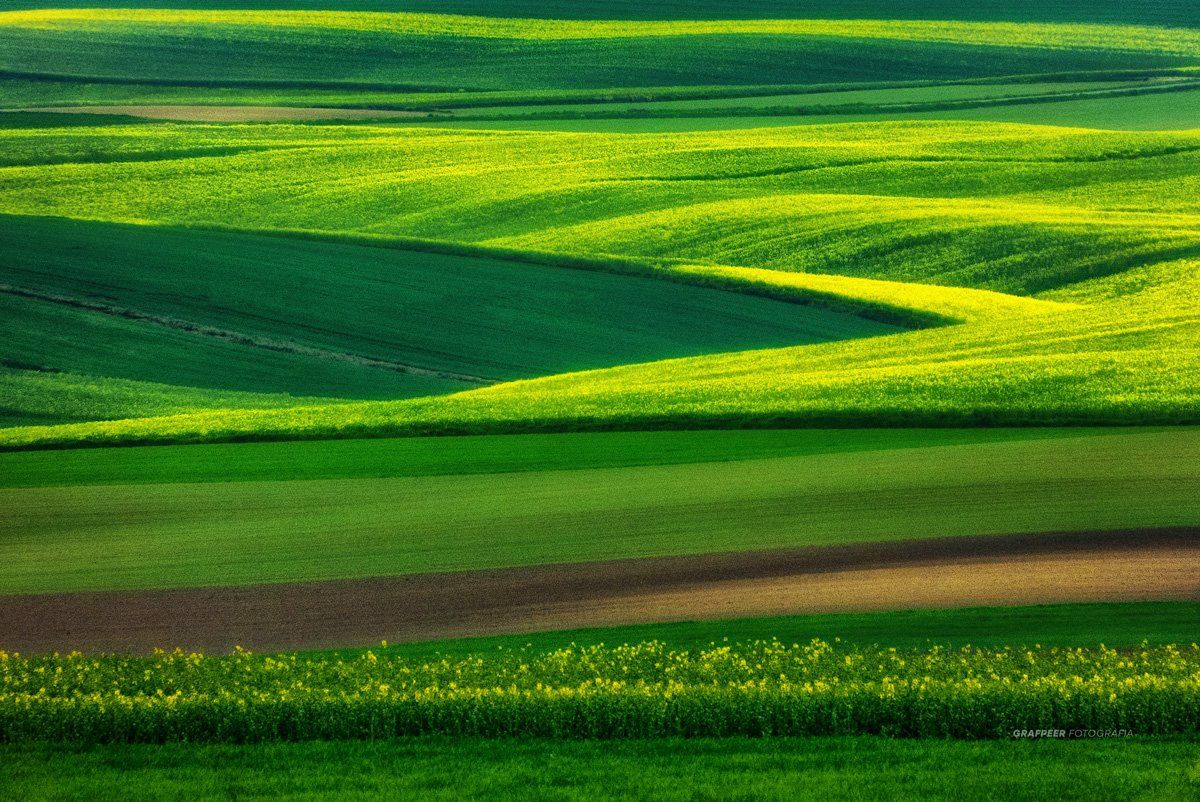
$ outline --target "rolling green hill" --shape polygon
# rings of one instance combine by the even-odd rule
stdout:
[[[863,2],[830,11],[828,4],[768,3],[742,8],[727,3],[657,4],[640,10],[627,3],[586,5],[594,19],[563,3],[496,4],[484,1],[459,8],[347,4],[340,10],[320,10],[321,4],[248,3],[221,12],[182,2],[171,8],[20,8],[0,15],[0,108],[108,107],[137,116],[140,104],[371,108],[460,126],[607,131],[697,130],[896,118],[973,119],[1142,129],[1200,126],[1189,97],[1162,97],[1195,88],[1199,43],[1184,5],[1084,5],[1070,2],[1015,8],[974,4],[969,8]],[[381,7],[402,14],[368,13]]]
[[[644,277],[503,260],[279,238],[35,218],[0,217],[0,352],[8,366],[217,390],[353,398],[391,398],[445,393],[503,380],[710,351],[736,350],[889,333],[896,327],[846,314],[713,289],[674,285]],[[145,412],[135,406],[95,417],[122,417]],[[225,404],[238,404],[236,396],[225,396]]]
[[[1046,17],[1014,15],[1003,21],[873,19],[864,4],[858,19],[576,19],[570,22],[407,13],[121,10],[14,12],[0,16],[0,38],[26,75],[8,86],[28,102],[42,85],[61,103],[77,88],[89,102],[112,100],[135,85],[244,103],[298,90],[353,106],[382,91],[426,114],[463,116],[417,124],[146,124],[4,128],[0,209],[34,241],[6,264],[8,422],[98,421],[58,427],[14,427],[0,434],[4,446],[604,428],[866,424],[1191,422],[1198,418],[1196,272],[1200,243],[1197,131],[1112,131],[961,120],[871,120],[892,114],[981,115],[1093,104],[1079,119],[1108,118],[1123,102],[1186,110],[1200,56],[1194,28],[1155,26],[1164,19],[1076,18],[1082,7],[1060,4]],[[707,113],[729,130],[623,133],[520,130],[522,119],[468,121],[469,116],[543,116],[551,127],[601,112],[637,127],[643,103],[660,115]],[[778,112],[863,122],[738,129],[738,114]],[[153,402],[95,389],[108,379],[151,383]],[[837,75],[823,47],[854,57],[856,75]],[[133,256],[117,270],[100,256],[109,247]],[[186,406],[189,391],[237,395]],[[172,270],[172,253],[188,253],[192,270]],[[963,83],[974,70],[1011,77]],[[94,78],[49,81],[51,71]],[[48,214],[93,222],[45,221]]]
[[[1101,132],[1078,129],[935,121],[635,135],[294,125],[141,125],[3,131],[10,168],[0,174],[2,211],[195,226],[247,228],[375,247],[350,249],[362,259],[433,259],[394,251],[413,247],[587,268],[593,272],[511,264],[502,269],[606,286],[630,280],[594,272],[617,270],[861,312],[876,319],[959,325],[844,342],[770,349],[766,346],[882,331],[810,309],[787,308],[803,323],[753,335],[739,316],[711,323],[740,337],[692,348],[733,352],[658,362],[697,333],[691,316],[652,315],[656,326],[677,326],[671,347],[609,341],[606,360],[636,364],[489,387],[442,398],[209,414],[50,429],[9,429],[0,438],[7,445],[539,429],[843,423],[1194,422],[1197,408],[1196,261],[1200,254],[1195,132]],[[591,367],[584,358],[523,362],[513,353],[499,372],[487,336],[461,356],[418,365],[497,379]],[[217,244],[230,234],[148,233],[141,229],[105,229]],[[349,339],[305,333],[304,344],[345,351]],[[683,303],[679,285],[641,281],[648,291]],[[322,285],[341,306],[355,296],[340,280]],[[383,342],[401,350],[429,334],[411,330]],[[316,241],[272,240],[261,246],[302,252]],[[230,328],[232,317],[205,312],[199,322]],[[330,396],[333,383],[286,390]],[[180,310],[155,298],[148,308],[176,317]]]
[[[607,91],[633,90],[654,96],[665,87],[702,89],[702,96],[755,87],[760,94],[780,94],[778,87],[836,82],[950,81],[991,76],[1168,69],[1196,65],[1200,40],[1192,29],[1157,26],[885,19],[609,20],[554,21],[408,13],[385,14],[338,11],[60,9],[0,14],[0,96],[19,103],[30,95],[29,79],[43,84],[38,103],[95,102],[98,85],[170,86],[194,88],[201,102],[213,102],[216,87],[236,101],[244,90],[335,90],[350,94],[332,104],[362,102],[362,94],[385,93],[374,102],[397,103],[396,92],[517,92],[533,102],[554,102],[546,90]],[[126,90],[125,99],[146,97],[145,88]]]

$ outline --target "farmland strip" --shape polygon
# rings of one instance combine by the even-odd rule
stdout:
[[[808,612],[1111,600],[1200,599],[1200,577],[1193,569],[1200,557],[1200,526],[1161,529],[1023,534],[596,562],[389,577],[232,587],[0,596],[0,649],[39,652],[73,649],[135,651],[177,646],[221,651],[240,645],[259,650],[338,647],[368,643],[629,623]]]

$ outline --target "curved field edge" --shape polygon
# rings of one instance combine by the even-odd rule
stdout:
[[[1039,315],[1076,307],[1075,303],[1018,296],[991,290],[835,275],[693,263],[685,259],[642,257],[508,246],[497,243],[474,243],[379,234],[285,228],[261,229],[197,223],[179,230],[211,230],[322,241],[419,252],[456,255],[640,276],[766,297],[785,302],[815,306],[905,328],[923,328],[981,320]]]
[[[857,355],[819,345],[679,360],[510,383],[454,395],[411,401],[354,403],[266,410],[233,409],[124,420],[0,429],[0,449],[21,449],[106,445],[500,433],[667,429],[852,426],[1089,425],[1184,424],[1200,422],[1200,390],[1192,377],[1200,363],[1191,351],[1179,355],[1148,348],[1128,351],[973,354],[969,350],[992,347],[981,337],[961,353],[938,353],[906,363],[901,355],[879,357],[875,364],[838,368]],[[803,361],[819,355],[832,363],[805,371]],[[1094,337],[1125,337],[1121,328]]]
[[[49,427],[28,427],[0,430],[0,447],[19,448],[85,445],[536,431],[846,425],[1009,425],[1190,423],[1200,420],[1200,395],[1195,308],[1188,305],[1193,261],[1183,260],[1100,282],[1077,294],[1086,301],[1136,280],[1133,295],[1120,288],[1115,296],[1083,307],[1014,298],[1010,302],[1022,314],[865,340],[680,359],[508,383],[440,398],[300,407],[271,411],[238,410]],[[1001,294],[701,265],[681,271],[744,280],[770,279],[771,284],[855,288],[859,293],[898,290],[906,298],[931,293],[933,307],[947,297],[995,300]]]
[[[35,217],[0,217],[0,337],[7,366],[188,386],[291,393],[300,404],[305,396],[387,400],[432,395],[496,381],[668,357],[886,334],[897,328],[860,317],[694,283],[672,289],[654,271],[576,270],[552,260],[511,259],[468,249],[367,248],[353,242]],[[77,418],[126,418],[155,411],[149,404],[130,403],[123,415],[110,404],[71,403],[50,393],[56,383],[14,370],[5,375],[12,418],[25,408],[35,424],[74,411]],[[238,406],[234,395],[222,407]]]
[[[613,257],[595,257],[382,236],[275,230],[256,233],[433,253],[441,253],[641,276],[749,294],[846,313],[894,325],[927,326],[975,321],[1024,319],[1078,308],[1075,304],[1014,296],[987,290],[914,284],[865,278],[707,265],[656,263]],[[402,402],[357,402],[340,400],[332,406],[293,405],[289,420],[311,419],[313,424],[281,431],[278,424],[286,419],[257,418],[238,425],[252,411],[227,407],[215,415],[224,420],[223,428],[213,429],[193,412],[161,418],[135,419],[92,424],[11,427],[0,431],[0,448],[115,442],[202,441],[214,439],[270,439],[410,433],[586,429],[591,428],[626,428],[629,421],[553,423],[534,420],[470,426],[381,426],[365,417],[355,422],[354,417],[403,414]],[[723,421],[719,418],[670,414],[664,418],[650,413],[639,418],[640,426],[693,428]],[[147,435],[146,424],[175,432],[162,439]],[[332,428],[317,422],[331,414],[341,419]],[[188,432],[197,422],[206,428],[203,433]],[[13,373],[18,392],[25,386],[22,378]],[[669,368],[673,361],[647,364]]]
[[[904,328],[924,328],[992,318],[1041,314],[1073,307],[1074,303],[1037,299],[972,288],[922,284],[826,274],[811,274],[691,263],[684,259],[624,257],[618,254],[600,254],[379,234],[279,227],[254,228],[212,224],[176,225],[138,222],[170,229],[245,233],[438,254],[444,254],[640,276],[752,295],[845,313]]]

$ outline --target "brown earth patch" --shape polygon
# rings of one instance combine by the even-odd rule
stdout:
[[[317,107],[189,105],[98,105],[94,106],[49,107],[7,109],[13,111],[45,113],[117,115],[138,117],[146,119],[200,122],[264,122],[294,120],[355,120],[413,118],[429,118],[429,112],[388,109],[357,109]]]
[[[1036,534],[940,539],[599,562],[390,577],[249,586],[0,596],[0,648],[30,653],[72,649],[144,652],[156,647],[227,651],[237,644],[257,651],[354,646],[386,640],[397,642],[463,636],[663,621],[824,612],[1099,601],[1200,599],[1200,527],[1148,530]]]

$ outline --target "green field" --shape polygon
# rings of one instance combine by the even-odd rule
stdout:
[[[58,486],[376,478],[557,471],[716,462],[1025,440],[1137,433],[1139,428],[1036,428],[910,429],[858,429],[824,430],[800,429],[673,431],[468,436],[460,438],[414,438],[265,442],[202,445],[0,452],[0,488],[29,488]]]
[[[735,794],[767,800],[904,800],[1043,799],[1086,800],[1187,799],[1197,793],[1195,742],[1143,740],[1007,742],[909,741],[865,737],[809,739],[667,739],[655,741],[542,741],[514,742],[479,739],[437,739],[388,742],[319,742],[238,746],[218,745],[8,746],[0,748],[0,782],[26,800],[73,798],[146,800],[177,796],[212,800],[251,796],[284,796],[295,799],[367,799],[390,795],[440,800],[512,797],[553,800],[725,798]]]
[[[1050,799],[1190,799],[1200,793],[1200,588],[1194,573],[1200,539],[1200,6],[1187,0],[654,0],[229,0],[11,0],[0,13],[0,797],[24,798]],[[1083,730],[1067,739],[1013,739],[1013,728]]]
[[[1196,638],[1200,602],[1121,602],[826,614],[646,624],[416,642],[370,646],[372,652],[417,660],[486,655],[499,649],[525,649],[540,652],[576,646],[618,645],[657,641],[677,650],[696,650],[732,642],[778,639],[786,643],[806,643],[814,639],[854,646],[878,645],[915,650],[938,644],[948,648],[1022,646],[1135,648],[1143,644],[1160,645],[1187,643]],[[361,656],[365,649],[339,650],[345,656]]]
[[[70,123],[71,115],[46,114],[58,110],[88,112],[95,123],[127,121],[129,116],[172,117],[172,111],[204,121],[206,110],[222,119],[213,107],[224,108],[235,122],[238,107],[273,107],[273,119],[307,119],[308,106],[329,109],[323,117],[337,121],[340,108],[344,121],[401,118],[403,125],[430,124],[453,128],[532,129],[625,132],[706,130],[907,119],[974,119],[1109,129],[1163,130],[1195,128],[1196,73],[1186,68],[1097,73],[1077,72],[932,83],[928,81],[760,85],[582,90],[419,92],[363,88],[215,87],[127,82],[102,83],[58,78],[12,78],[2,83],[14,123],[26,116],[45,125]]]
[[[302,11],[100,10],[11,11],[0,22],[0,40],[7,56],[0,68],[13,72],[114,80],[138,79],[129,49],[159,68],[155,80],[202,83],[351,84],[445,90],[547,89],[634,86],[795,83],[847,80],[948,79],[1000,74],[1187,66],[1200,46],[1191,30],[1081,23],[1062,25],[942,21],[839,20],[651,21],[545,21],[447,15]],[[837,39],[856,40],[857,48],[848,51]]]
[[[0,220],[4,240],[0,287],[8,365],[198,388],[357,398],[389,398],[438,394],[516,378],[667,357],[889,333],[896,328],[845,314],[710,289],[672,286],[640,277],[426,252],[367,248],[264,237],[11,217]],[[190,265],[186,277],[177,268],[182,258]],[[519,328],[521,340],[506,336]]]
[[[21,593],[302,581],[641,557],[970,535],[1187,526],[1200,514],[1194,465],[1199,431],[1191,430],[1026,439],[987,443],[871,450],[713,462],[506,472],[329,479],[47,486],[2,490],[1,593]],[[443,442],[470,450],[471,440]]]
[[[1193,423],[1196,409],[1195,260],[1200,249],[1193,198],[1195,137],[1192,133],[1100,133],[1076,129],[921,122],[644,135],[465,131],[360,126],[170,125],[7,130],[13,167],[0,177],[7,211],[307,233],[324,248],[343,240],[388,251],[416,246],[580,268],[670,279],[661,291],[676,296],[676,284],[711,285],[903,322],[967,321],[964,325],[819,345],[745,351],[749,330],[732,353],[629,365],[500,385],[444,398],[296,407],[295,411],[209,415],[4,432],[0,441],[11,445],[429,432],[720,424],[1035,423]],[[833,336],[818,314],[794,342]],[[870,333],[870,324],[843,322],[840,333]],[[277,324],[263,331],[272,338],[295,334]],[[635,343],[622,337],[620,357],[627,360]],[[562,165],[551,179],[543,168],[549,159]],[[285,177],[305,191],[277,189]]]

